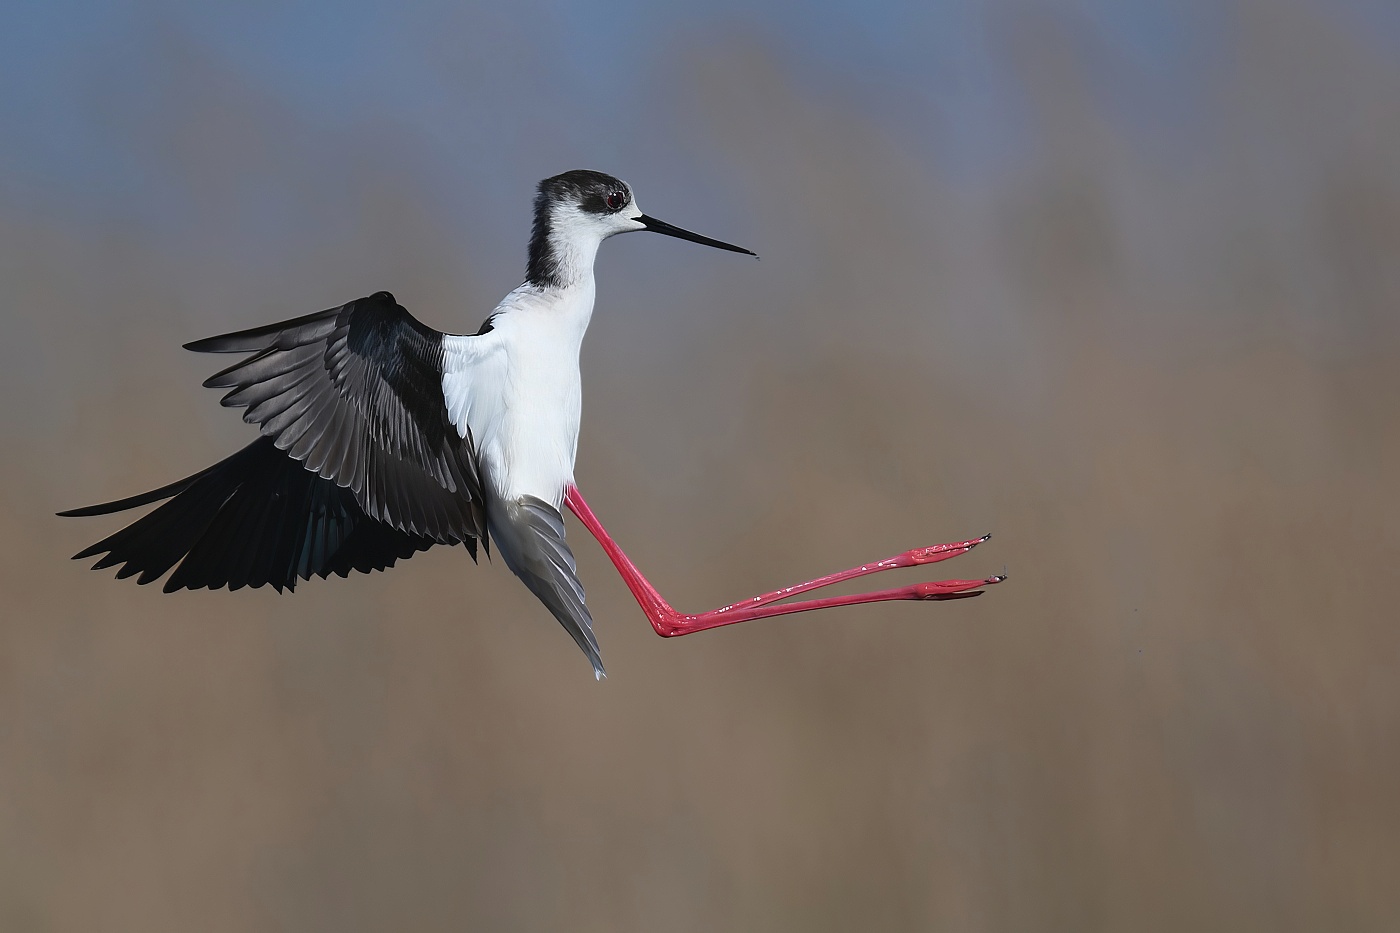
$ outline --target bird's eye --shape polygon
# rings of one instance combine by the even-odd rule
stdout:
[[[612,191],[606,197],[605,201],[608,208],[614,211],[620,210],[625,204],[627,199],[625,193],[620,191]]]

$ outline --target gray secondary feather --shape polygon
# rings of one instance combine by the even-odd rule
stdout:
[[[560,512],[534,495],[507,502],[487,496],[487,521],[491,537],[505,563],[548,608],[588,657],[599,680],[605,675],[582,585],[576,576],[576,563],[565,537],[565,527]]]

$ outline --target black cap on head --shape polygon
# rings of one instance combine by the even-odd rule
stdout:
[[[551,212],[554,205],[564,203],[577,203],[583,212],[601,215],[615,213],[631,201],[630,189],[619,179],[601,172],[586,170],[572,170],[543,180],[539,183],[534,204],[534,215],[527,267],[527,281],[540,286],[559,284],[559,264],[550,243],[552,221]]]
[[[577,203],[583,211],[596,214],[613,213],[625,206],[631,199],[631,191],[625,183],[613,176],[599,172],[587,170],[573,170],[543,180],[539,183],[535,207],[537,221],[541,212],[546,212],[551,204],[570,201]]]

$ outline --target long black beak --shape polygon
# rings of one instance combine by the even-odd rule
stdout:
[[[691,232],[664,222],[644,214],[634,218],[645,226],[646,230],[725,250],[756,256],[758,255],[750,250]]]

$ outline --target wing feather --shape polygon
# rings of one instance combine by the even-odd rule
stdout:
[[[507,565],[546,606],[588,657],[598,678],[605,676],[598,643],[593,631],[592,618],[587,606],[583,587],[577,576],[575,559],[565,538],[565,529],[561,513],[552,506],[533,496],[526,496],[516,501],[493,500],[489,503],[491,531],[499,552]]]
[[[480,476],[470,432],[457,429],[450,417],[443,391],[444,335],[418,322],[385,291],[336,308],[275,324],[196,341],[187,347],[200,352],[246,352],[251,355],[211,376],[204,385],[229,390],[221,399],[224,406],[245,408],[243,417],[279,448],[317,475],[351,491],[367,515],[406,533],[449,544],[485,535]],[[305,545],[314,551],[326,545],[335,532],[323,524],[311,524]]]

